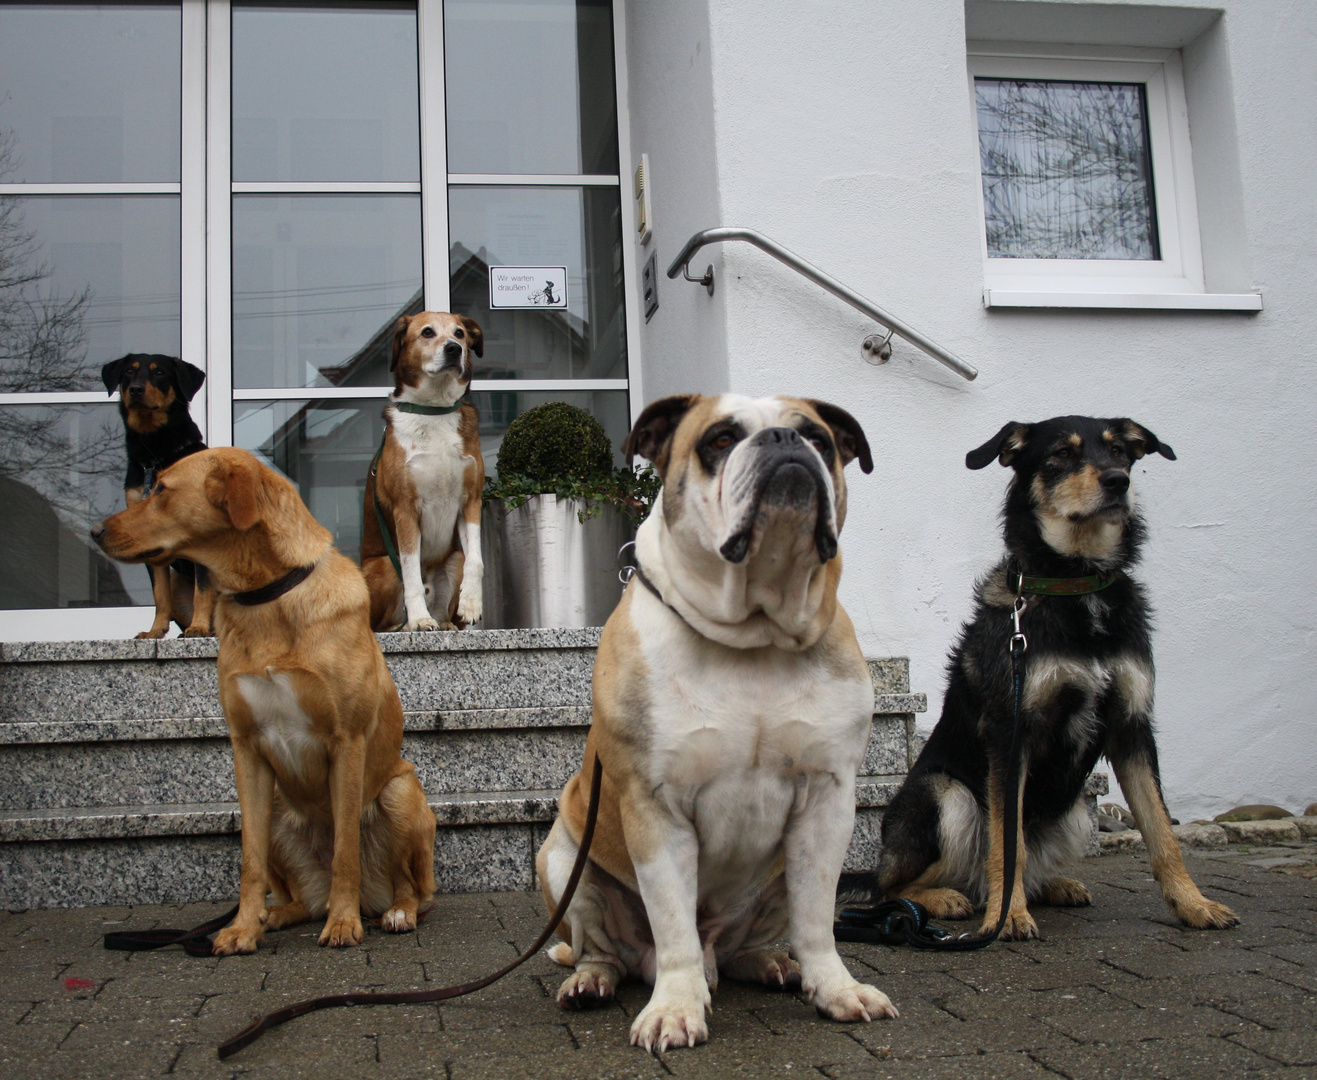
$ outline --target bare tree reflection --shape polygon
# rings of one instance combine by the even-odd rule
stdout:
[[[1028,80],[976,79],[976,86],[987,239],[990,256],[1008,258],[1157,259],[1158,252],[1144,90],[1141,85]]]

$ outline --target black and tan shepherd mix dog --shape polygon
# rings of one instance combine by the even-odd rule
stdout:
[[[119,393],[119,411],[124,424],[127,469],[125,479],[126,504],[131,507],[151,493],[156,473],[186,456],[207,448],[200,431],[189,415],[189,404],[205,380],[205,373],[186,361],[160,354],[132,353],[104,365],[101,374],[108,393]],[[156,614],[151,628],[136,635],[140,638],[162,638],[167,632],[171,621],[176,619],[185,637],[210,636],[215,594],[204,567],[187,560],[149,564]]]
[[[363,940],[362,914],[379,918],[385,931],[410,931],[434,895],[433,850],[436,822],[412,765],[400,756],[404,718],[398,694],[370,625],[368,591],[356,566],[334,548],[330,533],[313,518],[291,483],[243,450],[219,447],[188,456],[161,472],[152,495],[93,528],[92,537],[110,557],[129,563],[184,556],[208,566],[217,588],[218,692],[231,737],[238,800],[242,816],[242,861],[239,911],[234,922],[217,936],[213,951],[219,955],[253,952],[267,930],[325,917],[320,944],[349,947]],[[267,908],[268,892],[274,892],[278,906]]]
[[[1148,608],[1143,589],[1127,572],[1138,558],[1145,531],[1130,494],[1130,465],[1152,452],[1174,460],[1171,448],[1133,420],[1065,416],[1033,424],[1010,423],[965,458],[969,469],[982,469],[994,459],[1015,470],[1003,511],[1007,555],[975,588],[975,611],[951,653],[943,714],[882,821],[882,853],[876,874],[849,876],[842,885],[842,899],[905,897],[925,905],[935,918],[967,918],[986,903],[985,933],[995,927],[1003,900],[1003,784],[1015,721],[1010,641],[1015,597],[1025,597],[1020,626],[1027,639],[1022,715],[1022,807],[1016,875],[1004,939],[1029,939],[1039,934],[1027,902],[1075,907],[1091,903],[1086,887],[1058,872],[1081,856],[1091,826],[1081,795],[1086,778],[1102,755],[1110,761],[1147,844],[1155,877],[1173,914],[1193,929],[1224,928],[1238,923],[1232,910],[1203,896],[1186,870],[1161,794],[1152,718],[1154,676]]]

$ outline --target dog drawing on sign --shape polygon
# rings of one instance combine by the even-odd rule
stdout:
[[[1174,461],[1172,448],[1134,420],[1065,416],[1031,424],[1011,423],[965,457],[968,468],[981,470],[994,460],[1014,470],[1003,510],[1006,555],[975,587],[975,610],[950,655],[945,703],[940,719],[882,821],[882,852],[876,874],[846,876],[843,900],[904,897],[924,905],[935,918],[966,918],[986,904],[984,933],[995,927],[1003,896],[1003,808],[1008,797],[1020,799],[1016,871],[1004,938],[1029,939],[1039,934],[1028,903],[1073,906],[1091,903],[1087,887],[1060,872],[1081,856],[1092,826],[1082,796],[1085,780],[1101,756],[1110,762],[1145,840],[1162,896],[1176,917],[1190,928],[1221,929],[1238,923],[1232,910],[1203,896],[1188,874],[1162,798],[1152,720],[1154,675],[1148,606],[1143,588],[1131,575],[1146,533],[1130,492],[1131,465],[1153,453]],[[1015,719],[1010,649],[1011,611],[1022,600],[1021,628],[1026,637],[1022,707],[1022,791],[1003,791]]]
[[[450,313],[425,312],[400,318],[394,333],[391,367],[396,386],[385,409],[386,433],[366,483],[360,564],[371,595],[371,626],[376,630],[451,630],[479,622],[482,616],[483,563],[480,540],[482,497],[485,475],[475,406],[464,398],[473,373],[473,357],[483,356],[483,333],[475,320]]]

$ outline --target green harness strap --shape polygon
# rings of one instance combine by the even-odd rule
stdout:
[[[402,581],[402,573],[399,556],[393,536],[386,522],[377,494],[377,469],[384,449],[387,433],[387,426],[380,445],[372,460],[369,471],[374,509],[378,525],[386,551],[400,581]],[[399,412],[429,416],[450,414],[459,410],[464,402],[460,399],[451,406],[430,406],[407,402],[391,402],[392,406]],[[363,506],[363,535],[365,524],[365,512]]]

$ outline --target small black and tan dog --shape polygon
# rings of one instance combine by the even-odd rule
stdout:
[[[199,429],[189,415],[189,404],[202,385],[206,373],[186,361],[160,354],[132,353],[104,365],[101,374],[108,393],[119,395],[119,409],[124,425],[127,466],[125,488],[126,505],[132,506],[150,494],[158,472],[182,458],[206,448]],[[139,638],[162,638],[168,630],[171,619],[177,621],[185,637],[210,636],[215,595],[205,568],[188,560],[175,560],[172,564],[150,565],[155,613],[152,628],[135,635]]]
[[[847,876],[842,899],[910,898],[939,918],[966,918],[986,904],[985,933],[995,927],[1002,902],[1004,784],[1015,719],[1010,643],[1013,605],[1023,595],[1021,627],[1027,638],[1021,723],[1023,789],[1015,883],[1003,938],[1028,939],[1039,934],[1027,902],[1071,906],[1091,903],[1084,885],[1057,872],[1080,857],[1091,825],[1080,793],[1099,756],[1109,759],[1146,841],[1155,877],[1172,912],[1190,928],[1225,928],[1238,923],[1233,911],[1204,897],[1186,871],[1162,797],[1151,715],[1154,679],[1148,607],[1143,590],[1127,573],[1138,557],[1145,529],[1129,494],[1131,463],[1155,452],[1173,461],[1175,453],[1146,428],[1131,420],[1067,416],[1032,424],[1008,423],[991,440],[965,456],[968,468],[982,469],[994,459],[1015,470],[1003,511],[1007,555],[975,588],[975,611],[951,653],[943,714],[882,821],[882,853],[876,874]]]

